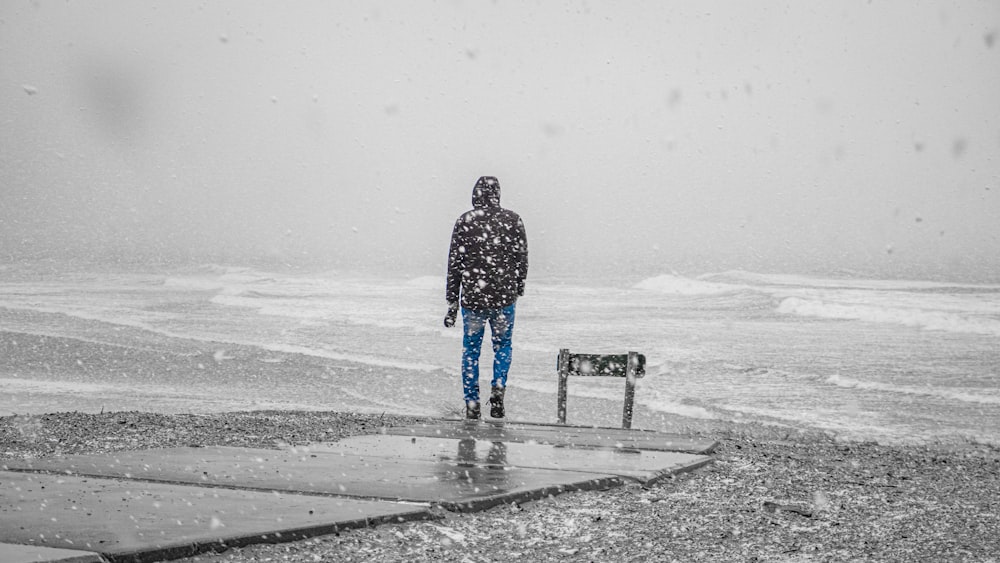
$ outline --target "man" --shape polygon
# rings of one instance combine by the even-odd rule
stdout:
[[[467,419],[479,419],[481,415],[479,388],[479,359],[486,322],[490,324],[494,358],[490,401],[492,418],[504,418],[504,396],[511,359],[511,341],[514,324],[516,299],[523,294],[528,265],[526,236],[523,223],[517,213],[500,207],[500,185],[496,177],[482,176],[475,184],[472,197],[473,209],[460,216],[455,223],[450,244],[446,290],[448,312],[444,320],[445,327],[454,326],[460,306],[464,328],[462,367],[462,377]]]

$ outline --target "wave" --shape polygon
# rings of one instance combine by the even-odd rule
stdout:
[[[378,367],[427,372],[441,371],[441,366],[423,363],[390,360],[363,354],[342,353],[337,351],[287,344],[280,344],[261,342],[246,338],[218,335],[205,336],[188,332],[180,332],[155,326],[152,322],[170,317],[173,315],[146,312],[147,317],[141,318],[126,316],[120,311],[92,309],[84,311],[65,308],[17,304],[0,302],[0,307],[15,310],[28,311],[65,316],[78,319],[137,329],[169,338],[219,344],[253,347],[273,352],[305,355],[340,361],[344,361]]]
[[[106,395],[120,391],[122,386],[118,384],[84,382],[76,381],[54,381],[20,378],[16,377],[0,378],[0,383],[8,392],[15,393],[46,394],[56,394],[60,393],[77,395],[81,394]]]
[[[969,391],[961,391],[931,387],[903,386],[878,382],[862,381],[839,375],[833,375],[826,378],[825,382],[839,387],[915,395],[936,397],[970,403],[989,404],[1000,405],[1000,395],[979,394]]]
[[[978,291],[991,293],[1000,292],[1000,285],[914,280],[904,280],[856,278],[823,278],[791,274],[770,274],[750,272],[741,270],[731,270],[726,272],[706,274],[698,276],[698,280],[732,284],[750,284],[754,285],[810,288],[837,289],[883,290],[892,291],[942,291],[957,290]]]
[[[409,280],[406,284],[409,287],[417,289],[440,289],[443,293],[446,283],[445,278],[441,276],[424,276]]]
[[[169,277],[163,280],[163,286],[172,289],[200,291],[214,291],[223,289],[226,285],[224,282],[217,278],[191,277]]]
[[[1000,336],[1000,320],[948,311],[890,307],[885,306],[858,304],[847,304],[794,297],[788,297],[783,299],[777,309],[778,313],[818,318],[859,321],[900,325],[924,329],[960,333],[968,333],[992,336]]]
[[[632,288],[682,296],[700,296],[730,294],[748,290],[753,288],[745,285],[712,282],[672,275],[662,275],[646,279],[634,285]]]
[[[865,381],[838,374],[828,375],[806,372],[795,372],[767,367],[744,366],[732,364],[722,364],[726,369],[744,376],[758,378],[776,378],[780,380],[787,380],[798,387],[799,382],[812,386],[832,385],[837,387],[867,391],[876,391],[893,394],[916,395],[934,397],[971,403],[1000,405],[1000,390],[983,388],[939,387],[928,385],[903,385],[874,381]]]
[[[250,342],[232,341],[232,344],[253,346],[273,352],[303,355],[362,364],[371,366],[415,371],[432,372],[443,370],[441,366],[422,363],[387,360],[367,355],[355,354],[348,354],[296,345],[268,344],[256,342]]]

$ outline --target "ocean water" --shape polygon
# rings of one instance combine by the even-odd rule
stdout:
[[[668,274],[634,282],[573,282],[532,278],[518,306],[508,396],[509,419],[555,421],[556,359],[560,348],[589,353],[641,352],[647,356],[647,374],[638,384],[633,427],[672,429],[685,422],[735,426],[746,423],[827,433],[842,439],[903,443],[979,441],[1000,446],[1000,285],[880,280],[827,279],[727,271],[691,278]],[[354,410],[439,416],[458,413],[462,405],[459,377],[461,329],[442,327],[444,277],[380,278],[330,273],[276,273],[236,267],[204,267],[135,273],[90,272],[36,275],[9,267],[0,275],[0,329],[15,340],[18,334],[53,337],[90,346],[108,346],[134,354],[136,365],[88,371],[59,361],[60,346],[42,352],[54,360],[43,367],[8,362],[0,373],[0,415],[68,410],[151,410],[163,412],[209,412],[256,409]],[[569,385],[569,423],[619,426],[624,383],[617,378],[571,378]],[[235,363],[235,350],[254,350],[252,370],[243,365],[225,377],[171,368],[177,358],[195,357],[197,368]],[[481,384],[488,388],[492,353],[484,345]]]

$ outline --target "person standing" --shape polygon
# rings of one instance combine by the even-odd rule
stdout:
[[[523,295],[528,266],[527,240],[524,225],[518,214],[500,206],[500,185],[497,178],[483,175],[475,184],[472,196],[473,209],[463,214],[456,220],[450,242],[446,288],[447,312],[443,323],[447,327],[454,326],[460,308],[464,329],[462,362],[461,369],[467,419],[479,419],[481,415],[479,384],[479,359],[486,323],[490,325],[494,358],[490,400],[492,418],[505,417],[504,398],[511,357],[516,300]]]

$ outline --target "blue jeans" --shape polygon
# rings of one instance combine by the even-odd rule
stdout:
[[[462,378],[465,402],[479,402],[479,360],[486,322],[489,321],[494,355],[492,387],[506,387],[506,383],[512,355],[511,343],[515,317],[515,303],[503,308],[475,311],[463,308],[462,312],[464,328],[462,368]]]

